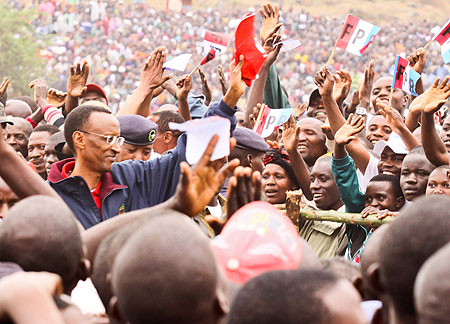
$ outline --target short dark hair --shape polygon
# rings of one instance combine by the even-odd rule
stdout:
[[[83,255],[81,236],[73,213],[63,201],[57,198],[36,195],[25,199],[16,204],[7,214],[0,228],[0,262],[15,262],[26,271],[47,271],[61,275],[65,292],[68,293],[76,284],[78,280],[77,272]]]
[[[388,174],[379,174],[371,178],[369,182],[390,182],[393,188],[393,193],[394,191],[395,198],[402,197],[404,196],[401,187],[399,178],[396,176]]]
[[[32,133],[39,132],[47,132],[51,135],[55,134],[61,131],[60,130],[57,126],[56,126],[49,124],[43,124],[45,125],[40,125],[33,129]]]
[[[36,103],[34,99],[28,96],[18,96],[10,99],[13,100],[19,100],[24,102],[28,104],[28,105],[32,111],[32,112],[36,112],[35,111],[40,108],[39,107],[37,103]]]
[[[170,130],[169,124],[170,122],[177,123],[184,123],[185,119],[178,113],[177,113],[170,111],[160,111],[162,112],[157,112],[152,115],[159,116],[159,118],[157,122],[156,122],[158,126],[158,133],[163,133]],[[172,130],[172,132],[175,138],[177,138],[183,133],[181,132],[176,130]]]
[[[331,316],[326,306],[323,302],[320,295],[326,289],[332,288],[340,279],[329,272],[322,270],[288,270],[286,271],[273,271],[265,273],[248,281],[239,291],[233,303],[227,319],[227,324],[270,324],[274,323],[287,324],[294,324],[298,323],[311,324],[324,324],[329,323]]]
[[[420,197],[402,211],[386,229],[383,235],[383,239],[380,245],[380,266],[381,278],[384,283],[386,293],[389,294],[398,313],[415,315],[413,296],[413,288],[416,276],[422,264],[436,251],[450,241],[450,198],[446,196],[435,195]]]
[[[73,140],[72,136],[75,131],[83,130],[90,116],[94,112],[101,112],[111,114],[111,111],[105,108],[96,106],[88,105],[84,105],[76,108],[69,113],[65,121],[64,128],[64,133],[67,144],[70,150],[75,153]]]

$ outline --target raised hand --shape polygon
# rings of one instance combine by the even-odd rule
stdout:
[[[280,15],[279,14],[279,9],[277,5],[273,5],[269,3],[263,5],[263,8],[259,10],[260,14],[262,18],[262,25],[260,31],[260,38],[263,45],[270,36],[271,32],[277,27],[278,29],[283,25],[278,23]]]
[[[300,127],[296,125],[296,124],[295,120],[293,116],[290,116],[289,120],[285,123],[283,125],[282,138],[285,149],[289,152],[296,151],[298,147],[299,138],[300,132]]]
[[[233,173],[234,169],[239,165],[239,159],[234,159],[223,166],[222,160],[211,161],[211,157],[218,140],[218,136],[214,135],[208,145],[199,162],[192,168],[185,162],[180,163],[181,174],[181,178],[175,194],[173,198],[174,209],[184,213],[189,216],[194,216],[201,212],[217,192],[224,180]],[[236,140],[232,138],[230,141],[230,152],[236,143]]]
[[[336,77],[328,70],[327,66],[324,66],[321,71],[320,71],[315,74],[314,81],[317,86],[322,97],[326,96],[330,96],[333,94],[333,90]]]
[[[415,71],[420,74],[422,74],[426,64],[426,54],[424,49],[423,48],[419,48],[407,57],[407,59],[410,63],[410,65],[413,69]]]
[[[439,84],[440,78],[437,78],[431,88],[430,88],[414,100],[413,103],[417,100],[419,100],[417,104],[421,104],[423,111],[423,113],[428,114],[433,114],[438,111],[447,100],[450,96],[450,77],[448,76]]]
[[[223,100],[227,105],[231,107],[235,107],[240,98],[244,93],[247,87],[246,83],[242,78],[242,74],[241,70],[244,63],[244,56],[240,55],[238,64],[236,64],[234,58],[230,64],[230,87],[224,97]]]
[[[207,79],[202,69],[199,68],[198,70],[201,80],[203,93],[205,96],[205,105],[208,106],[209,106],[210,103],[212,98],[211,90],[208,84]]]
[[[363,82],[360,87],[359,92],[359,102],[360,106],[366,108],[367,110],[370,106],[371,91],[372,91],[374,80],[374,71],[375,61],[372,59],[369,64],[365,69]]]
[[[221,84],[222,94],[225,95],[228,89],[229,85],[228,86],[228,81],[225,76],[224,73],[222,65],[218,65],[218,72],[220,84]]]
[[[89,66],[87,62],[88,61],[84,61],[82,66],[78,62],[76,66],[77,67],[71,66],[70,70],[70,74],[69,78],[67,82],[67,92],[69,96],[74,97],[81,97],[87,89],[86,85],[89,74]]]
[[[177,98],[187,98],[188,94],[190,91],[192,87],[192,77],[188,75],[184,75],[179,81],[178,79],[177,85],[176,83],[178,89],[177,92]]]
[[[172,78],[172,75],[163,75],[164,70],[163,65],[166,61],[167,55],[165,47],[157,47],[151,54],[147,59],[145,64],[141,72],[140,79],[139,89],[148,94],[163,84],[168,80]]]
[[[308,104],[306,103],[299,103],[294,109],[294,115],[296,118],[300,118],[300,116],[302,116],[307,109],[308,108]]]
[[[48,85],[46,81],[42,79],[36,79],[29,83],[28,87],[31,88],[29,89],[34,88],[34,99],[38,105],[42,108],[44,108],[47,104]]]
[[[7,102],[5,101],[7,100],[2,100],[3,98],[6,94],[7,89],[9,85],[9,80],[6,76],[0,84],[0,102],[4,103],[3,101]]]
[[[254,129],[258,118],[261,110],[268,106],[267,105],[259,103],[258,102],[257,106],[252,109],[252,113],[249,116],[249,125],[250,129]]]
[[[67,93],[53,88],[51,88],[48,90],[47,97],[47,101],[49,105],[59,108],[60,107],[65,103],[67,95]]]
[[[400,134],[402,130],[405,126],[403,119],[399,111],[391,107],[388,107],[385,103],[380,100],[377,100],[376,104],[379,109],[380,114],[384,116],[388,125],[390,126],[392,130],[398,134]]]
[[[344,101],[347,97],[349,93],[352,81],[351,74],[345,71],[341,70],[336,72],[339,78],[336,82],[334,86],[333,92],[333,96],[339,107],[342,107],[342,105]]]
[[[274,63],[281,49],[282,45],[278,45],[275,47],[273,46],[281,41],[281,35],[275,34],[277,30],[273,30],[271,34],[266,40],[263,46],[264,49],[268,55],[266,60],[264,64],[269,65],[269,66]]]
[[[346,122],[334,135],[335,143],[339,145],[345,145],[349,144],[352,140],[356,139],[356,135],[363,130],[365,126],[363,117],[358,115],[350,114]]]

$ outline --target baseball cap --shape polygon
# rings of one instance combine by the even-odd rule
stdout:
[[[157,124],[150,120],[141,116],[135,115],[122,115],[117,117],[120,125],[120,132],[121,136],[125,138],[125,143],[138,146],[143,146],[153,144],[155,140],[158,128]]]
[[[267,202],[257,201],[248,204],[237,211],[225,225],[220,235],[214,238],[210,243],[220,266],[229,280],[242,285],[249,280],[267,271],[295,269],[299,267],[302,256],[302,242],[295,227],[287,216]]]
[[[404,143],[400,137],[400,136],[393,132],[390,136],[388,140],[388,141],[381,140],[376,143],[373,149],[373,154],[379,159],[386,146],[390,148],[394,153],[399,154],[405,154],[405,155],[409,152]]]
[[[105,91],[99,86],[99,85],[91,83],[93,84],[88,84],[86,85],[87,89],[87,91],[94,91],[99,93],[106,99],[106,103],[109,104],[109,101]]]

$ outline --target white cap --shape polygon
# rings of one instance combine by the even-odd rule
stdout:
[[[399,154],[405,154],[405,155],[409,152],[399,135],[393,132],[390,136],[388,140],[388,141],[381,140],[376,143],[373,149],[373,154],[379,159],[386,146],[388,146],[394,153]]]

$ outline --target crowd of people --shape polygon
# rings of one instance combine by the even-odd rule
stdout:
[[[60,3],[49,1],[37,4],[41,15],[33,22],[37,33],[52,35],[52,44],[39,52],[48,58],[48,69],[57,80],[44,77],[29,81],[34,96],[8,96],[9,76],[0,75],[0,185],[0,323],[234,323],[345,323],[366,324],[447,323],[450,312],[445,296],[449,294],[450,216],[450,116],[444,108],[450,95],[450,69],[443,63],[436,43],[424,49],[436,29],[436,23],[424,22],[415,26],[388,26],[364,54],[368,60],[338,50],[331,64],[325,64],[333,47],[333,31],[340,29],[341,19],[311,16],[306,12],[282,11],[270,2],[261,6],[256,31],[264,54],[258,76],[251,80],[242,76],[249,63],[245,51],[232,60],[233,50],[208,62],[196,77],[171,73],[163,66],[171,57],[185,53],[194,54],[193,62],[200,61],[204,54],[203,34],[206,29],[232,34],[244,13],[230,10],[162,14],[143,3],[100,2]],[[392,86],[392,63],[399,52],[406,57],[412,69],[421,75],[414,96]],[[266,106],[275,109],[296,107],[289,120],[264,138],[256,131]],[[303,43],[295,52],[282,52],[282,38],[298,39]],[[225,131],[204,128],[214,123],[225,125]],[[11,10],[21,10],[19,3],[10,1]],[[199,158],[188,164],[204,145]],[[198,135],[179,129],[196,129]]]

